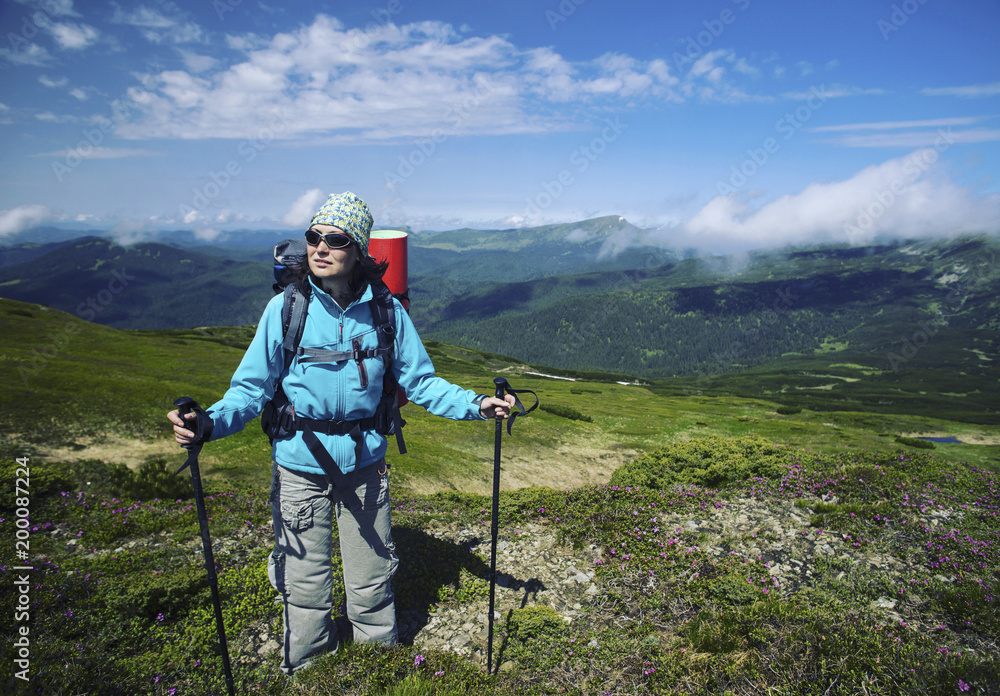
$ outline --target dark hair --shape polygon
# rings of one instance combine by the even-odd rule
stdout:
[[[363,294],[368,285],[376,282],[380,282],[388,266],[387,259],[379,262],[370,256],[361,254],[359,249],[358,257],[353,269],[348,285],[353,294],[354,299]],[[296,268],[288,267],[288,271],[294,283],[304,292],[308,292],[308,279],[310,275],[308,260],[303,260],[302,264]]]
[[[360,296],[369,284],[377,282],[381,282],[382,278],[388,267],[388,260],[384,260],[379,262],[372,257],[366,254],[362,256],[360,253],[358,259],[353,269],[353,273],[349,283],[350,288],[356,297]]]

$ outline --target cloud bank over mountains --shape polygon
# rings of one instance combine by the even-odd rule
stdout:
[[[661,229],[655,237],[667,244],[698,248],[752,248],[821,242],[865,244],[878,237],[904,238],[953,236],[965,233],[1000,233],[1000,194],[980,195],[951,181],[939,163],[940,148],[924,148],[880,164],[867,167],[845,180],[810,184],[799,192],[763,202],[755,207],[753,195],[732,193],[714,198],[683,224]]]

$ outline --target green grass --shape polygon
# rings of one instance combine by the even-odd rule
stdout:
[[[673,462],[683,481],[739,456],[767,465],[720,487],[605,485],[570,490],[524,489],[501,496],[500,527],[511,534],[527,522],[550,525],[566,544],[594,544],[600,550],[595,569],[603,591],[571,625],[548,606],[531,605],[507,613],[497,625],[497,676],[484,675],[482,665],[452,653],[401,646],[385,651],[347,643],[288,684],[278,672],[273,652],[247,660],[245,643],[262,632],[275,633],[280,619],[265,572],[269,540],[267,495],[259,490],[210,490],[209,502],[227,626],[241,689],[269,694],[480,694],[633,693],[665,694],[773,692],[809,696],[828,693],[953,694],[965,683],[973,693],[991,693],[1000,679],[1000,664],[992,647],[1000,633],[1000,602],[994,587],[1000,564],[996,511],[1000,489],[996,474],[941,461],[930,454],[851,451],[826,455],[785,447],[783,471],[771,470],[772,447],[760,441],[716,442],[709,440],[662,451],[660,460]],[[153,475],[130,487],[141,499],[119,498],[115,472],[92,461],[90,483],[80,483],[72,465],[49,464],[40,470],[32,505],[32,686],[48,693],[140,694],[219,693],[222,687],[207,585],[197,553],[197,523],[190,501],[151,499],[141,487],[161,485]],[[396,579],[398,608],[430,614],[438,607],[457,607],[485,596],[489,568],[483,559],[429,533],[428,525],[445,520],[471,526],[481,523],[486,497],[443,492],[428,496],[397,496],[393,530],[402,562]],[[672,519],[701,518],[747,499],[813,513],[823,525],[803,528],[803,534],[843,538],[844,554],[812,561],[811,575],[790,586],[772,585],[764,557],[712,554],[711,534],[677,527]],[[852,568],[872,552],[910,561],[906,573],[853,572]],[[904,621],[872,610],[872,602],[888,595],[898,602]],[[0,466],[0,479],[9,489],[17,476],[15,461]],[[953,528],[934,525],[931,511],[950,510]],[[765,531],[744,541],[771,544],[780,540]],[[10,592],[0,609],[12,611]],[[732,537],[725,544],[746,549]]]

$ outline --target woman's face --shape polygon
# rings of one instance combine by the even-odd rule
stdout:
[[[321,239],[316,246],[307,245],[307,257],[310,270],[320,283],[325,285],[327,281],[346,281],[350,278],[358,258],[358,247],[353,241],[347,247],[332,249]],[[329,233],[343,234],[343,230],[335,226],[320,224],[315,224],[310,229],[324,235]]]

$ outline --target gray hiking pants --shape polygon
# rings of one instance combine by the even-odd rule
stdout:
[[[352,490],[339,491],[327,476],[296,472],[277,465],[273,467],[271,502],[276,544],[268,562],[268,578],[283,600],[284,622],[282,671],[289,675],[306,665],[311,658],[325,652],[335,652],[339,644],[337,628],[331,617],[333,580],[332,556],[332,522],[335,514],[339,532],[347,610],[355,641],[391,645],[398,642],[393,590],[390,583],[399,563],[390,532],[390,506],[387,466],[385,460],[346,475]]]

